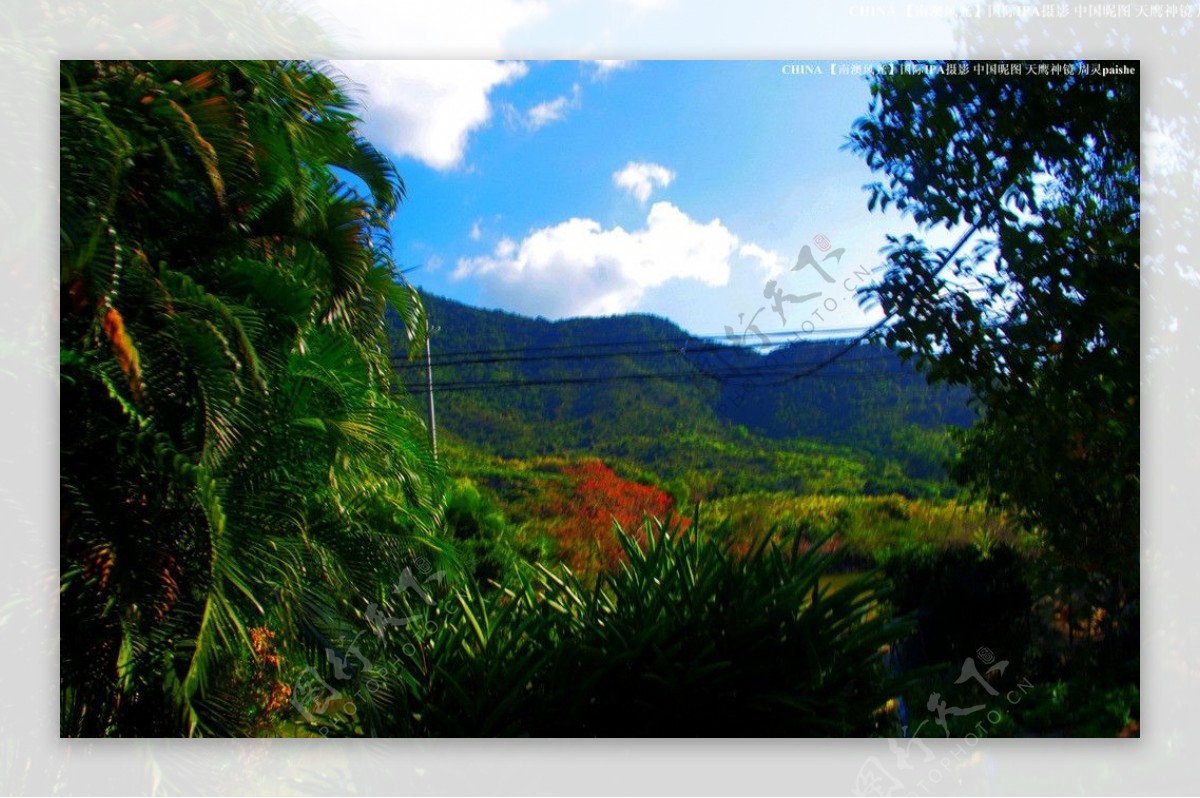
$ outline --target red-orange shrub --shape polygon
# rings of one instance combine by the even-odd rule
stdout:
[[[614,520],[627,532],[644,541],[643,523],[647,515],[664,520],[673,508],[673,500],[660,489],[622,479],[601,461],[588,461],[563,468],[563,474],[569,477],[569,487],[546,494],[547,510],[560,520],[551,528],[558,540],[561,558],[577,573],[590,573],[615,568],[624,555],[613,529]]]

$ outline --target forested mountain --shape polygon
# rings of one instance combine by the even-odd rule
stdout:
[[[848,341],[796,341],[766,353],[692,336],[665,319],[645,314],[551,321],[474,308],[438,296],[422,294],[430,322],[438,433],[488,454],[517,457],[584,452],[637,461],[664,476],[683,476],[681,458],[696,467],[697,454],[681,455],[679,449],[703,440],[708,448],[746,444],[763,452],[820,446],[832,452],[886,461],[912,479],[940,479],[949,450],[944,427],[969,425],[973,417],[963,392],[928,386],[923,377],[884,347],[862,344],[820,371],[806,373],[844,349]],[[416,406],[423,410],[425,363],[397,356],[396,370]],[[393,334],[395,352],[404,351],[399,332]]]

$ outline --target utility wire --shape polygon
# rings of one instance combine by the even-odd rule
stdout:
[[[735,376],[751,378],[777,372],[776,366],[763,365],[743,369],[731,368],[722,374],[712,374],[700,369],[700,374],[660,373],[612,375],[534,380],[488,380],[452,382],[439,387],[445,391],[479,390],[484,388],[529,387],[556,385],[599,384],[610,382],[661,380],[695,380],[699,375],[717,379],[728,379]],[[527,348],[515,350],[491,350],[497,354],[520,352],[527,356],[511,358],[485,358],[443,362],[436,365],[464,365],[470,363],[509,362],[541,362],[552,360],[596,359],[597,355],[588,355],[577,351],[560,355],[527,355],[533,351],[553,351],[565,348],[601,347],[679,341],[705,341],[697,336],[678,336],[664,339],[638,339],[622,342],[600,342]],[[761,383],[756,387],[776,387],[814,376],[828,368],[877,335],[897,315],[894,310],[879,321],[864,330],[833,355],[801,371],[773,382]],[[936,277],[979,229],[976,222],[946,254],[931,276]],[[729,350],[733,349],[756,350],[766,345],[721,346],[711,345],[696,350]],[[664,350],[647,352],[620,352],[604,355],[610,357],[649,354],[671,354]],[[859,371],[825,376],[860,378],[873,375]],[[485,350],[466,350],[459,354],[481,355]],[[680,354],[686,354],[686,344]]]
[[[651,380],[670,381],[695,381],[708,375],[700,374],[685,375],[639,374],[627,374],[598,377],[558,378],[542,380],[527,380],[493,381],[474,383],[452,383],[438,386],[439,392],[446,393],[479,390],[597,384],[624,382],[639,382]],[[861,379],[884,376],[893,372],[861,373],[852,373],[842,372],[822,374],[822,379]],[[781,383],[761,383],[747,387],[762,388],[774,386]],[[910,387],[925,391],[932,390],[925,383]]]
[[[571,352],[560,354],[537,354],[451,359],[440,359],[435,357],[432,362],[433,367],[505,363],[532,363],[554,361],[591,360],[631,357],[653,357],[689,355],[711,352],[757,352],[755,346],[708,345],[689,347],[685,343],[684,347],[644,349],[637,350],[633,349],[593,353]],[[394,368],[421,368],[425,366],[422,362],[396,364]]]
[[[438,357],[518,354],[534,352],[587,349],[658,344],[699,343],[716,347],[731,348],[760,349],[769,346],[782,346],[784,343],[719,343],[722,339],[729,340],[729,333],[707,336],[690,335],[629,339],[614,341],[567,343],[549,345],[494,349],[449,350],[438,353]],[[793,330],[750,333],[734,336],[740,341],[761,336],[769,338],[820,334],[835,337],[845,334],[859,334],[866,328],[858,326],[842,328],[829,328],[812,331]],[[408,360],[407,355],[393,354],[392,360]],[[818,342],[825,339],[806,339]]]
[[[653,372],[633,374],[614,374],[573,377],[522,378],[507,380],[467,380],[439,383],[439,390],[445,392],[499,388],[512,388],[599,384],[655,380],[670,381],[695,381],[706,379],[765,387],[782,384],[779,380],[767,382],[755,382],[762,377],[777,377],[782,367],[778,365],[764,365],[751,369],[699,370],[692,372]],[[830,378],[871,378],[895,374],[893,370],[872,368],[828,373],[823,376]],[[889,351],[847,362],[857,364],[894,357]],[[922,382],[918,387],[925,388],[929,387]]]
[[[756,331],[751,332],[748,328],[740,334],[725,333],[706,335],[683,334],[675,336],[634,338],[611,341],[597,341],[553,344],[491,349],[473,349],[443,350],[435,355],[435,365],[439,362],[450,362],[444,359],[461,355],[471,357],[571,350],[612,348],[628,346],[682,344],[698,343],[716,348],[739,348],[755,351],[769,347],[783,347],[787,342],[761,343],[762,338],[791,338],[797,342],[802,341],[813,343],[832,341],[849,336],[859,336],[879,325],[867,326],[858,325],[853,327]],[[990,293],[986,287],[964,289],[967,293],[978,294]],[[407,354],[392,354],[392,360],[408,360]],[[750,342],[751,338],[760,340],[756,343]]]
[[[855,348],[869,340],[887,325],[890,320],[896,316],[896,311],[891,311],[887,315],[840,351],[821,363],[808,370],[792,376],[777,384],[783,384],[812,376],[836,362]],[[979,229],[981,223],[977,222],[968,229],[951,250],[947,252],[941,263],[930,277],[936,277],[949,263],[956,254]]]

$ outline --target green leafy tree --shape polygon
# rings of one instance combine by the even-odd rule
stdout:
[[[393,401],[385,311],[394,308],[415,345],[424,326],[419,298],[398,280],[389,255],[388,221],[403,196],[403,185],[390,163],[359,136],[348,95],[328,72],[304,62],[66,62],[61,64],[62,732],[66,735],[238,734],[265,721],[248,715],[247,696],[261,696],[265,656],[282,679],[267,705],[286,705],[288,667],[319,658],[327,641],[381,588],[401,552],[415,539],[430,539],[441,510],[440,472],[428,452],[420,420]]]
[[[882,282],[868,290],[894,321],[883,330],[889,344],[917,360],[931,380],[969,386],[982,410],[982,419],[963,436],[954,474],[998,504],[1016,510],[1095,592],[1094,599],[1116,613],[1136,591],[1139,532],[1139,103],[1137,75],[1087,75],[1080,64],[1048,65],[1044,74],[997,76],[967,66],[966,75],[935,73],[898,64],[895,73],[872,77],[870,113],[856,122],[848,146],[884,178],[869,187],[869,207],[894,205],[927,232],[940,225],[964,233],[957,247],[934,250],[922,236],[891,237]]]

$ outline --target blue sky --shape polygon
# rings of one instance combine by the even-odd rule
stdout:
[[[863,185],[874,178],[857,157],[841,149],[854,120],[868,110],[869,90],[863,77],[830,74],[830,62],[811,62],[821,75],[787,74],[779,61],[507,62],[397,62],[337,62],[335,66],[360,86],[366,136],[393,158],[406,182],[408,197],[393,223],[395,256],[413,284],[470,304],[553,318],[647,311],[664,316],[697,335],[723,335],[727,326],[743,334],[749,321],[766,334],[795,330],[817,335],[866,326],[879,316],[860,309],[851,292],[878,262],[884,234],[912,228],[894,217],[868,213]],[[806,244],[820,268],[792,269]]]

